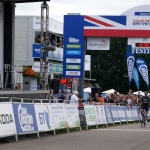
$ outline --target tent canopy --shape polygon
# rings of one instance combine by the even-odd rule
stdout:
[[[138,95],[138,92],[139,92],[141,93],[139,94],[144,96],[144,92],[141,91],[137,91],[132,94]]]
[[[112,89],[109,90],[101,92],[107,94],[109,94],[113,93],[113,95],[116,90]]]

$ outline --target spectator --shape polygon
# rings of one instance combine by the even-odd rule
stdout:
[[[133,93],[132,89],[129,89],[128,95],[132,95]]]
[[[104,102],[104,100],[100,94],[99,101],[100,102]]]
[[[62,90],[62,91],[58,96],[59,99],[62,99],[58,102],[60,103],[63,103],[64,101],[65,99],[66,101],[66,90]]]
[[[93,101],[91,94],[89,94],[89,99],[86,101],[90,102],[94,102]]]
[[[98,93],[96,93],[94,98],[93,99],[94,102],[99,102]]]
[[[106,103],[110,103],[109,100],[110,98],[107,94],[105,98],[104,99],[105,104]]]
[[[76,90],[73,95],[71,97],[70,103],[76,103],[80,101],[81,101],[78,97],[78,92]]]

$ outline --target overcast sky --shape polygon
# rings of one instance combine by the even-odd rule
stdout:
[[[150,5],[150,0],[50,0],[52,1],[48,2],[49,8],[49,17],[53,19],[58,21],[63,22],[63,15],[65,15],[68,13],[79,13],[82,15],[120,15],[127,10],[136,6],[143,5]],[[40,10],[42,2],[38,3],[31,3],[25,4],[27,3],[20,4],[16,4],[16,15],[25,15],[36,16],[40,16],[41,10]]]

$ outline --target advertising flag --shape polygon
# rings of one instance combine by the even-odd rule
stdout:
[[[139,91],[139,76],[138,71],[136,67],[134,67],[133,74],[133,78],[138,89]]]
[[[136,65],[139,71],[143,78],[143,79],[145,82],[149,90],[149,82],[148,69],[147,64],[145,60],[141,58],[138,58],[136,61]]]
[[[135,54],[132,54],[131,51],[132,48],[131,45],[128,45],[128,48],[126,53],[127,61],[128,74],[129,82],[129,86],[132,79],[133,71],[134,67],[135,57],[134,58]]]

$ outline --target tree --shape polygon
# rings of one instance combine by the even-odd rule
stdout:
[[[130,86],[129,88],[128,79],[127,62],[126,58],[127,42],[127,38],[111,38],[110,48],[111,49],[107,51],[87,50],[86,53],[87,55],[91,55],[91,75],[92,79],[96,79],[96,83],[98,83],[104,92],[104,90],[112,89],[112,88],[118,91],[118,92],[126,94],[130,88],[134,91],[138,91],[137,90],[136,86],[133,80],[132,81]],[[143,90],[148,90],[146,87],[145,83],[142,78],[140,74],[140,89]],[[136,59],[137,58],[141,57],[147,61],[148,66],[150,65],[148,62],[150,58],[150,56],[142,54],[143,55],[136,55]],[[86,71],[85,76],[87,79],[89,76],[89,75]]]

